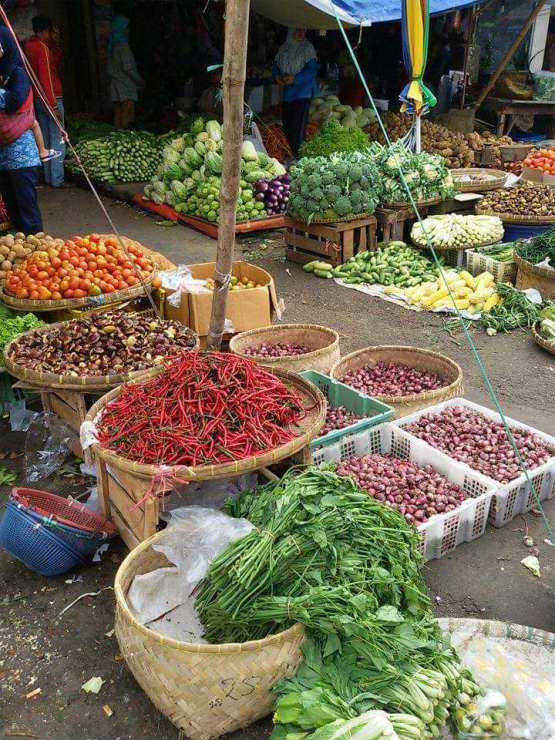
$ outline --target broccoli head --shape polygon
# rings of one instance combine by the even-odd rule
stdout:
[[[362,175],[362,168],[358,165],[351,165],[348,172],[348,176],[351,183],[357,182],[361,179]]]
[[[300,190],[300,194],[303,198],[308,199],[311,197],[313,190],[308,184],[306,184],[302,186]]]
[[[362,202],[362,198],[363,194],[362,190],[359,189],[355,189],[350,192],[350,200],[352,204],[357,204]]]
[[[317,188],[312,191],[311,197],[315,200],[317,201],[321,201],[324,197],[324,193],[322,189],[321,188]]]
[[[335,203],[334,208],[338,215],[341,217],[348,215],[352,212],[352,206],[349,198],[345,196],[341,196]]]
[[[329,209],[325,210],[323,215],[326,220],[330,220],[332,221],[337,219],[338,217],[338,213],[333,209]]]
[[[320,187],[322,183],[320,175],[317,173],[313,173],[308,177],[307,184],[311,187],[309,188],[315,189]]]
[[[318,201],[311,198],[306,203],[306,210],[310,213],[315,213],[320,211],[320,207]]]
[[[348,165],[340,163],[335,166],[335,179],[336,183],[344,183],[348,175],[349,169]]]
[[[332,203],[338,199],[342,194],[342,189],[337,185],[333,185],[328,188],[327,187],[326,196],[330,203]]]
[[[322,175],[322,184],[325,185],[330,185],[334,183],[335,179],[335,172],[331,170],[326,170]]]

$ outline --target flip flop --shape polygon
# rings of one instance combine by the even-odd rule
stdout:
[[[46,157],[41,157],[40,160],[44,163],[53,159],[57,158],[61,156],[61,152],[53,149],[49,149]]]

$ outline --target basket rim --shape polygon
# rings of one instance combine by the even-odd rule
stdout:
[[[555,227],[555,214],[552,216],[534,216],[515,215],[498,212],[488,208],[480,208],[479,203],[475,207],[477,215],[498,216],[502,222],[526,225],[544,225],[553,224]]]
[[[490,241],[485,243],[469,245],[462,245],[452,246],[446,247],[433,245],[434,251],[440,252],[443,251],[464,251],[472,249],[477,249],[489,246],[492,246],[499,243],[499,239],[494,241]],[[412,244],[420,249],[427,249],[427,245],[422,245],[412,241]]]
[[[395,408],[395,404],[404,404],[417,402],[431,400],[443,395],[450,390],[453,391],[461,385],[463,380],[463,371],[459,364],[450,358],[442,354],[432,350],[404,345],[382,345],[368,347],[358,350],[347,355],[338,361],[331,370],[331,377],[344,382],[334,374],[342,363],[354,358],[365,353],[385,350],[400,351],[405,351],[411,353],[418,353],[440,358],[455,369],[457,372],[457,378],[449,384],[439,389],[430,390],[407,396],[380,396],[376,395],[371,397],[384,403],[391,405]]]
[[[279,367],[269,366],[263,367],[266,371],[279,377],[283,381],[288,379],[302,387],[306,393],[310,394],[319,406],[317,417],[308,430],[281,446],[242,460],[193,467],[180,465],[148,464],[135,462],[120,456],[104,448],[95,440],[90,446],[91,450],[104,461],[114,467],[149,481],[159,468],[169,469],[172,474],[186,480],[199,480],[236,475],[268,465],[290,456],[307,445],[318,433],[324,425],[327,404],[324,394],[315,386],[297,373]],[[124,386],[118,386],[101,397],[89,410],[85,418],[84,424],[93,422],[105,406],[119,394]],[[148,382],[151,378],[142,378],[132,382],[137,383]],[[154,371],[153,377],[164,369],[160,368]]]
[[[454,183],[454,188],[459,192],[485,192],[500,188],[505,182],[509,173],[503,171],[498,169],[492,169],[477,167],[471,167],[469,168],[459,168],[451,169],[451,173]],[[493,174],[492,180],[474,183],[470,182],[458,182],[456,176],[472,173],[480,173],[485,172]]]
[[[245,331],[233,336],[230,340],[229,345],[230,351],[241,356],[249,358],[259,362],[263,361],[265,364],[278,365],[284,362],[289,362],[298,358],[303,360],[314,359],[323,353],[335,350],[339,345],[340,336],[338,332],[331,328],[319,325],[309,324],[275,324],[265,327],[261,327]],[[240,338],[251,336],[267,331],[273,331],[279,329],[297,329],[295,328],[304,329],[317,330],[323,334],[328,334],[333,337],[333,341],[324,347],[305,353],[297,355],[288,355],[274,358],[250,357],[235,349],[235,346]]]
[[[25,368],[12,360],[11,353],[23,335],[12,338],[5,346],[3,351],[4,361],[9,373],[15,377],[33,384],[69,391],[104,390],[132,380],[143,379],[158,369],[155,365],[127,373],[103,376],[84,376],[74,377],[67,375],[61,375],[50,372],[39,372]],[[84,318],[77,317],[66,321],[61,321],[34,328],[24,334],[39,334],[48,332],[66,326],[70,323],[84,320]],[[181,351],[196,351],[200,346],[200,337],[188,327],[183,327],[195,340],[195,346]],[[133,314],[128,314],[131,319]]]
[[[531,328],[532,336],[535,342],[544,349],[554,355],[555,355],[555,342],[551,342],[540,335],[536,327],[539,325],[539,321],[536,321]]]
[[[17,310],[32,312],[47,312],[60,310],[66,308],[91,307],[115,304],[120,302],[146,294],[141,284],[95,297],[91,296],[76,298],[54,300],[19,299],[7,291],[4,283],[0,287],[0,300],[7,305]],[[153,262],[153,271],[143,279],[147,290],[151,287],[158,270]]]
[[[296,623],[284,631],[256,640],[239,643],[224,643],[220,644],[202,643],[191,643],[164,636],[154,630],[142,625],[133,615],[128,606],[122,583],[124,574],[143,552],[153,544],[164,532],[156,533],[135,547],[125,558],[118,568],[114,583],[114,590],[117,608],[121,610],[125,619],[133,628],[160,645],[184,652],[196,653],[235,654],[244,652],[257,651],[267,646],[281,643],[292,636],[304,632],[304,625]]]
[[[314,219],[310,221],[310,224],[306,221],[293,216],[289,216],[291,219],[305,223],[309,226],[313,224],[326,224],[341,223],[364,219],[372,215],[375,212],[364,212],[359,214],[353,214],[348,216],[333,218],[335,219]]]
[[[515,248],[514,253],[515,261],[519,268],[523,267],[529,272],[540,276],[547,279],[555,280],[555,269],[551,269],[537,266],[530,262],[522,258]]]
[[[403,201],[401,202],[394,202],[380,203],[379,207],[383,209],[391,209],[393,210],[403,208],[412,208],[412,203],[409,201]],[[414,200],[416,206],[425,206],[438,204],[444,201],[443,200],[442,196],[435,196],[435,197],[422,200]]]
[[[531,639],[532,634],[537,634],[542,640],[547,648],[552,651],[555,650],[555,634],[545,630],[511,622],[503,622],[499,620],[487,620],[470,618],[444,617],[439,617],[437,621],[441,629],[451,634],[458,625],[467,625],[471,626],[475,625],[480,628],[484,635],[489,635],[511,639],[511,638],[530,643],[535,644]],[[522,630],[521,634],[511,634],[512,629]]]

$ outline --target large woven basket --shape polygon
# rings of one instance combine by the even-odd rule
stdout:
[[[307,446],[313,439],[317,437],[325,422],[327,403],[324,395],[317,387],[297,374],[282,369],[268,367],[267,370],[277,377],[289,388],[298,392],[302,399],[306,414],[297,427],[292,428],[299,434],[294,439],[277,448],[243,460],[226,463],[193,467],[179,466],[163,466],[169,476],[184,481],[229,478],[268,466],[294,455]],[[151,481],[160,471],[160,466],[138,463],[119,456],[109,450],[102,448],[97,441],[90,446],[95,455],[109,465],[112,470],[131,474],[143,481]],[[101,412],[105,405],[118,396],[123,386],[119,386],[100,398],[90,409],[85,419],[84,427],[90,426]]]
[[[532,336],[535,342],[544,349],[551,354],[555,355],[555,342],[551,342],[546,339],[539,333],[538,326],[538,321],[531,327]]]
[[[485,192],[497,189],[503,186],[507,178],[508,173],[501,170],[480,168],[459,168],[451,170],[451,175],[454,182],[454,188],[459,192],[472,192],[474,193]],[[460,181],[456,178],[467,176],[478,176],[484,172],[491,176],[490,180],[472,182]]]
[[[340,359],[339,336],[337,332],[324,326],[305,324],[285,324],[259,328],[244,332],[233,337],[230,341],[230,350],[235,353],[247,357],[245,350],[249,347],[259,347],[265,343],[291,342],[308,346],[313,351],[300,355],[273,358],[253,358],[266,366],[277,367],[294,372],[301,372],[309,370],[315,370],[327,374]]]
[[[412,203],[408,201],[402,201],[404,202],[388,203],[384,203],[380,205],[381,208],[386,209],[391,209],[412,208]],[[419,201],[415,201],[415,205],[419,208],[422,207],[435,205],[441,203],[443,199],[439,196]]]
[[[395,412],[394,418],[399,418],[452,398],[464,395],[463,382],[463,375],[461,367],[451,359],[433,351],[407,346],[375,346],[356,351],[344,357],[332,370],[332,377],[341,381],[344,375],[367,365],[372,365],[380,361],[401,363],[418,369],[434,372],[446,379],[447,385],[440,389],[402,397],[384,396],[372,396],[393,407]]]
[[[134,677],[157,708],[192,740],[208,740],[247,726],[270,713],[274,698],[270,692],[271,687],[281,678],[295,674],[302,660],[301,646],[305,638],[304,627],[298,623],[289,629],[264,639],[238,644],[198,644],[182,642],[163,636],[139,623],[132,615],[127,605],[126,596],[135,575],[147,573],[170,564],[163,554],[155,551],[152,547],[160,537],[160,533],[151,537],[133,550],[125,559],[118,570],[115,581],[116,613],[115,629],[120,648]]]
[[[367,218],[371,215],[371,211],[358,214],[351,214],[347,216],[341,217],[336,217],[332,219],[313,219],[310,223],[315,225],[320,224],[324,224],[343,223],[352,221],[361,220]]]
[[[516,288],[523,290],[530,288],[534,288],[538,290],[544,300],[555,298],[555,269],[546,268],[537,266],[521,258],[515,249],[514,254],[514,259],[518,267],[515,285]]]
[[[485,207],[481,207],[478,203],[475,208],[476,214],[480,215],[497,216],[505,223],[521,224],[533,226],[534,225],[545,225],[553,224],[555,227],[555,214],[544,216],[534,216],[514,215],[495,211]]]
[[[59,375],[49,372],[37,372],[26,368],[14,362],[12,355],[15,347],[18,343],[20,337],[16,337],[4,347],[4,360],[6,368],[11,375],[19,379],[41,387],[48,387],[54,389],[84,391],[98,391],[102,392],[118,386],[128,381],[148,377],[157,372],[156,368],[148,368],[124,374],[117,374],[105,376],[94,376],[72,377],[68,375]],[[68,322],[56,322],[27,333],[47,333],[63,325]],[[195,339],[195,344],[191,350],[199,349],[200,343],[199,337],[191,330],[187,328],[186,332]],[[78,318],[71,321],[81,321]]]

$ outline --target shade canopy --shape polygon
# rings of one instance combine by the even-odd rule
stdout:
[[[402,14],[402,0],[251,0],[252,10],[282,25],[289,27],[300,27],[310,29],[337,29],[337,24],[334,12],[334,7],[339,18],[344,24],[352,26],[368,26],[374,23],[399,20]],[[436,14],[452,11],[475,3],[468,0],[430,0],[430,14]]]

